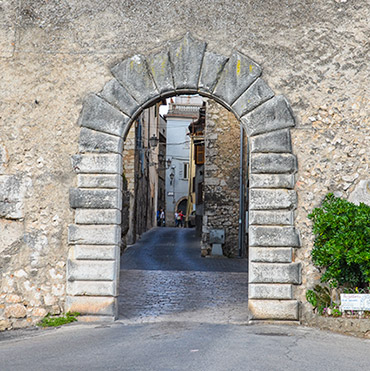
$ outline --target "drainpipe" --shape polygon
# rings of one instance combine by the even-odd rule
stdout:
[[[243,169],[244,151],[244,129],[242,124],[240,122],[240,162],[239,173],[240,177],[239,198],[239,219],[238,242],[238,250],[240,258],[244,257],[244,245],[245,225],[245,221],[244,198],[244,173]]]

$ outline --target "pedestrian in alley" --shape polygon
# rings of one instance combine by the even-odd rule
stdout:
[[[184,215],[181,209],[180,212],[178,214],[179,219],[179,223],[180,227],[183,227],[184,217]]]
[[[161,207],[160,220],[160,226],[163,227],[165,226],[165,213],[163,209]]]
[[[157,211],[156,216],[157,225],[158,227],[161,226],[161,222],[160,218],[162,210],[161,206]]]
[[[178,227],[179,225],[179,214],[177,210],[176,210],[174,215],[175,221],[175,227]]]

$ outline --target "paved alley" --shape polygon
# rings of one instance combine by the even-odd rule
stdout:
[[[247,270],[248,264],[246,259],[210,258],[201,258],[200,253],[200,245],[194,229],[170,228],[155,228],[148,232],[134,245],[129,247],[122,256],[121,264],[119,308],[120,321],[130,322],[185,321],[216,323],[245,323],[248,317],[247,308],[247,283],[248,277]]]

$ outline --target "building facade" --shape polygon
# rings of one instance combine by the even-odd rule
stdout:
[[[169,6],[167,1],[127,3],[106,1],[67,2],[53,1],[14,2],[4,0],[0,12],[0,62],[1,66],[0,119],[0,329],[31,326],[48,313],[76,310],[84,314],[86,320],[116,317],[117,313],[119,254],[121,240],[123,182],[123,145],[130,128],[144,108],[161,99],[178,94],[201,94],[222,104],[245,126],[249,144],[249,256],[250,262],[249,305],[251,319],[296,320],[312,324],[312,310],[305,297],[306,290],[319,281],[320,274],[309,257],[313,244],[311,224],[307,216],[329,192],[354,201],[370,202],[369,152],[368,31],[369,8],[366,0],[346,1],[276,2],[239,1],[225,2],[203,1]],[[162,15],[153,22],[153,13]]]
[[[189,127],[190,123],[198,118],[199,114],[199,110],[203,103],[201,97],[181,96],[172,98],[166,118],[167,122],[167,160],[171,160],[171,164],[166,171],[166,204],[167,226],[175,226],[174,216],[175,211],[181,209],[185,216],[187,211],[187,206],[190,169],[189,159],[190,153],[190,146]]]

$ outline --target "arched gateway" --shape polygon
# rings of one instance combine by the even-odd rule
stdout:
[[[80,118],[79,154],[73,156],[73,167],[77,174],[77,187],[70,191],[70,206],[75,209],[75,224],[69,226],[69,253],[67,279],[67,298],[66,309],[82,313],[89,319],[116,318],[120,253],[122,194],[122,153],[124,140],[132,123],[142,110],[162,98],[182,94],[199,94],[212,98],[234,113],[246,130],[249,142],[250,159],[249,170],[249,267],[249,308],[252,319],[299,320],[299,303],[294,297],[294,286],[301,283],[301,264],[293,262],[293,249],[300,246],[299,237],[295,230],[293,212],[297,202],[296,193],[293,189],[295,183],[296,159],[292,152],[290,130],[295,124],[290,106],[283,96],[276,96],[261,78],[261,67],[247,57],[235,51],[229,58],[207,51],[205,42],[195,40],[188,33],[183,39],[169,43],[161,52],[146,57],[137,55],[127,59],[112,68],[113,79],[108,82],[100,93],[91,95],[86,99]]]

